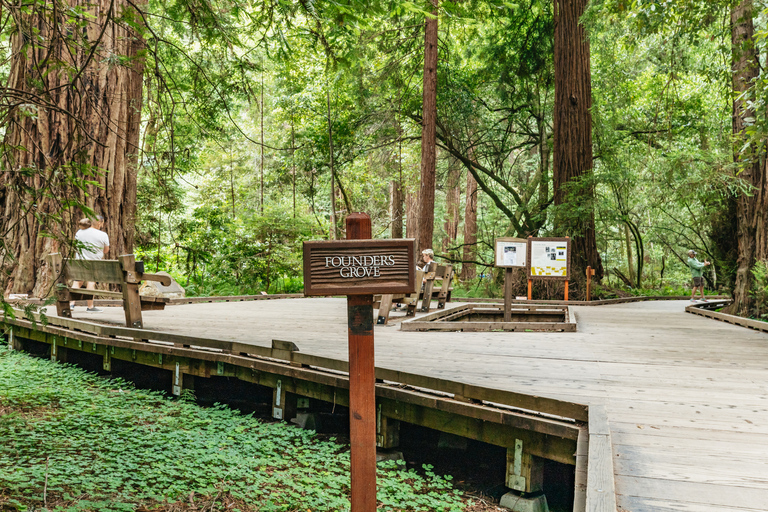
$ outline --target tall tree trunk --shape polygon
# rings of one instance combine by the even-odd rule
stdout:
[[[334,163],[333,146],[332,123],[330,105],[330,85],[328,85],[327,92],[327,116],[329,143],[330,169],[331,178],[330,197],[331,207],[329,237],[332,241],[338,239],[338,233],[336,213],[336,195],[335,174]]]
[[[395,118],[396,129],[398,133],[398,172],[397,179],[391,182],[391,235],[393,239],[399,238],[403,238],[403,217],[404,195],[403,181],[402,162],[403,157],[402,152],[402,126],[399,119]],[[398,90],[398,100],[400,96]]]
[[[729,310],[733,313],[747,317],[752,309],[753,301],[749,293],[752,285],[752,276],[751,272],[755,262],[758,238],[757,227],[764,212],[760,210],[760,202],[764,200],[766,187],[765,168],[761,166],[753,144],[749,144],[743,149],[747,139],[745,118],[754,117],[755,112],[745,95],[759,72],[757,51],[755,47],[753,18],[755,14],[752,0],[744,0],[731,10],[732,50],[732,84],[734,100],[732,112],[733,154],[740,171],[739,178],[750,191],[738,197],[736,203],[736,215],[737,227],[736,232],[738,252],[733,304]]]
[[[472,279],[476,277],[476,264],[467,262],[476,260],[477,248],[476,249],[477,237],[477,219],[478,187],[477,182],[471,173],[467,171],[466,194],[464,221],[464,243],[462,259],[466,262],[462,264],[460,275],[462,281]]]
[[[418,224],[418,196],[415,192],[406,191],[405,195],[406,211],[406,238],[417,238]]]
[[[458,235],[458,229],[460,217],[460,201],[461,189],[460,185],[461,173],[461,169],[460,162],[451,156],[445,187],[446,203],[446,218],[444,223],[445,237],[442,244],[442,252],[446,254],[455,243]]]
[[[391,189],[391,237],[394,239],[403,237],[403,191],[399,181],[397,180],[392,180],[390,185]]]
[[[105,229],[110,238],[110,255],[131,253],[134,235],[139,132],[142,103],[143,39],[131,26],[114,19],[135,9],[125,0],[58,0],[27,5],[9,17],[17,25],[11,32],[12,57],[5,100],[12,103],[5,125],[4,145],[10,150],[3,154],[0,199],[1,221],[6,251],[3,256],[8,277],[5,292],[45,295],[51,282],[43,258],[55,248],[52,239],[40,235],[53,234],[63,240],[72,240],[78,218],[85,215],[68,201],[76,200],[106,218]],[[69,179],[96,181],[98,185],[87,185],[85,192],[73,186]],[[84,17],[70,18],[75,8],[87,13],[88,23],[83,24]],[[126,58],[119,65],[116,57]]]
[[[624,226],[624,232],[626,244],[626,251],[628,266],[628,274],[629,278],[632,283],[637,283],[635,276],[635,270],[633,265],[632,248],[631,237],[629,227],[625,222]]]
[[[436,174],[436,96],[437,88],[436,73],[438,61],[438,35],[437,0],[431,0],[435,8],[432,13],[434,17],[427,17],[425,24],[424,61],[423,86],[423,121],[421,147],[421,180],[419,197],[418,234],[417,248],[420,253],[424,249],[432,247],[433,239]]]
[[[293,209],[293,218],[296,219],[296,177],[295,154],[295,136],[294,113],[292,108],[291,113],[291,155],[292,177],[292,187]]]
[[[262,58],[260,106],[260,214],[264,216],[264,83],[263,60]]]
[[[578,22],[587,4],[587,0],[554,0],[555,12],[554,54],[555,76],[554,145],[553,155],[554,204],[563,206],[555,220],[555,228],[563,235],[571,236],[572,275],[583,276],[587,265],[596,270],[596,278],[601,280],[603,273],[602,262],[596,246],[593,203],[594,191],[591,181],[592,167],[592,141],[590,47],[583,26]],[[588,206],[588,214],[569,212],[569,206],[577,207],[582,212]]]

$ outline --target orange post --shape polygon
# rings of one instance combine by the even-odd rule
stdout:
[[[569,282],[567,281],[565,281],[564,292],[564,300],[567,301],[569,300]]]
[[[529,277],[528,282],[527,296],[528,300],[532,300],[532,281]]]
[[[373,308],[373,295],[348,295],[349,386],[350,456],[351,512],[375,512],[377,507],[376,488],[376,431]],[[352,213],[346,219],[347,240],[370,239],[372,235],[371,220],[366,213]]]
[[[586,270],[586,301],[590,301],[591,299],[591,279],[594,272],[591,267],[592,266],[588,266]]]

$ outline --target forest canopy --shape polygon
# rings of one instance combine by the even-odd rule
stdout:
[[[599,269],[603,293],[676,290],[688,283],[687,250],[713,262],[705,274],[708,289],[734,293],[739,314],[762,315],[754,290],[766,287],[768,196],[766,175],[765,4],[748,0],[742,2],[581,0],[312,2],[71,0],[2,2],[0,11],[2,170],[3,277],[5,293],[47,293],[45,255],[68,244],[79,217],[103,213],[117,253],[134,251],[150,270],[169,270],[193,295],[300,292],[301,240],[344,238],[344,217],[355,210],[370,213],[375,238],[417,237],[420,248],[433,247],[438,260],[456,265],[466,293],[498,293],[499,273],[492,268],[495,237],[572,236],[576,253],[576,297],[586,265]],[[550,286],[541,293],[560,294]]]

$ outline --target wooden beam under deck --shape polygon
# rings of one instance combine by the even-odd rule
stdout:
[[[376,397],[382,416],[504,447],[514,446],[516,440],[523,440],[527,451],[532,455],[572,465],[576,464],[576,444],[583,422],[587,418],[585,406],[537,397],[522,399],[523,395],[377,368]],[[6,324],[12,325],[16,339],[28,339],[71,350],[76,350],[100,356],[110,360],[122,360],[173,371],[177,368],[183,374],[201,377],[224,376],[274,388],[279,380],[283,389],[289,393],[348,406],[348,376],[342,373],[347,362],[310,356],[286,349],[285,344],[277,343],[277,348],[271,349],[227,342],[213,342],[215,349],[203,349],[197,345],[211,340],[193,339],[171,334],[172,341],[150,342],[136,338],[116,337],[117,332],[134,335],[137,330],[102,326],[94,328],[76,320],[55,318],[55,322],[66,326],[36,324],[36,329],[29,320],[5,320]],[[525,410],[534,411],[540,405],[551,417],[511,409],[522,404]],[[74,331],[73,327],[98,331],[103,335]],[[147,337],[169,337],[141,331]],[[260,352],[264,355],[248,355],[238,351]],[[323,363],[333,368],[322,368],[313,364]],[[278,360],[273,356],[283,356],[288,360]]]

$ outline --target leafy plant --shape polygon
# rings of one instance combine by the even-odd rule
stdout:
[[[119,379],[104,379],[75,367],[33,357],[5,350],[0,351],[0,465],[0,505],[17,509],[92,510],[122,511],[188,499],[216,501],[216,496],[237,500],[242,509],[264,511],[310,510],[315,511],[348,510],[349,466],[348,448],[332,440],[319,440],[313,432],[282,423],[267,423],[217,404],[209,408],[198,407],[189,396],[174,401],[160,393],[134,389],[131,384]],[[381,463],[378,474],[380,510],[427,511],[462,511],[464,499],[451,486],[450,477],[441,477],[426,466],[424,473],[405,469],[402,463]]]
[[[750,293],[754,301],[754,310],[753,317],[761,320],[768,321],[768,261],[762,260],[756,262],[752,270],[753,280],[752,289]]]

